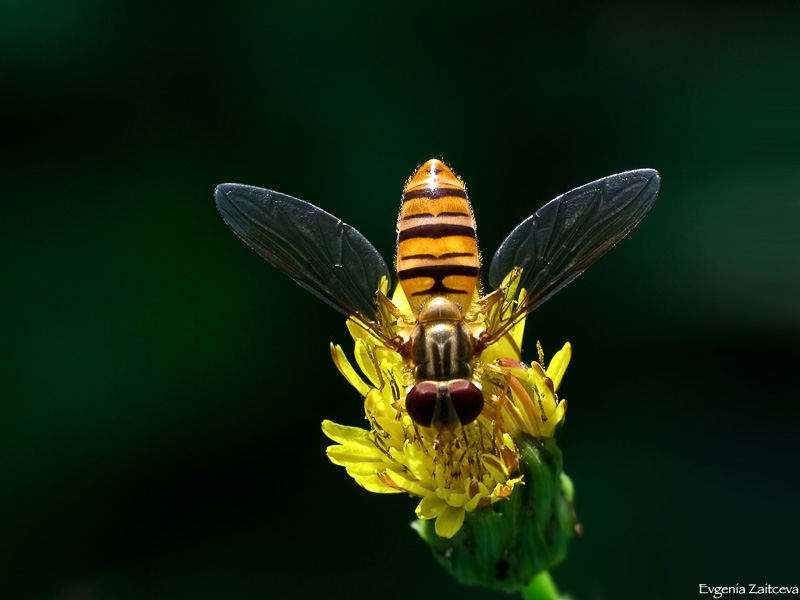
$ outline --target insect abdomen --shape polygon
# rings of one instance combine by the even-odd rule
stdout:
[[[476,285],[480,260],[478,252],[474,218],[463,183],[440,160],[432,159],[425,163],[406,184],[398,224],[397,253],[397,275],[413,311],[417,313],[431,296],[449,296],[464,312],[471,301]]]

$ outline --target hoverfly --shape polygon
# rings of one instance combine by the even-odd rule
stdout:
[[[390,279],[387,264],[373,246],[355,229],[316,206],[278,192],[240,184],[221,184],[215,191],[216,205],[225,222],[245,243],[303,287],[368,330],[389,348],[400,353],[414,370],[415,382],[407,391],[405,409],[416,424],[443,431],[473,422],[484,409],[484,395],[479,385],[472,377],[477,356],[488,346],[501,340],[521,319],[567,285],[629,233],[650,209],[658,194],[660,179],[656,170],[644,169],[617,174],[586,184],[552,200],[518,225],[498,248],[489,266],[488,279],[494,291],[480,300],[482,314],[502,295],[504,278],[515,269],[522,269],[517,288],[525,290],[524,300],[484,329],[468,311],[480,289],[478,280],[480,264],[474,218],[464,184],[442,161],[432,159],[421,166],[405,184],[397,227],[396,275],[414,316],[404,332],[387,327],[384,308],[400,313],[380,291],[382,278]]]

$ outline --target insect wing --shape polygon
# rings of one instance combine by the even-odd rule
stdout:
[[[650,209],[657,197],[660,181],[658,172],[649,168],[609,176],[575,189],[549,202],[514,229],[497,250],[490,265],[489,280],[492,287],[498,288],[507,274],[516,266],[523,269],[519,285],[528,292],[524,304],[513,316],[509,324],[536,308],[573,280],[615,245],[632,230]]]
[[[389,271],[382,257],[363,235],[331,214],[307,202],[270,190],[239,184],[220,184],[215,191],[216,205],[223,219],[236,234],[260,255],[303,287],[338,310],[349,316],[361,316],[374,321],[376,317],[376,292],[379,288],[382,276],[389,280]]]

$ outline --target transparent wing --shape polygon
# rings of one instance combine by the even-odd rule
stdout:
[[[236,234],[260,255],[303,287],[336,309],[349,316],[360,316],[374,322],[376,316],[376,296],[382,276],[389,280],[389,271],[384,260],[366,238],[353,228],[327,212],[307,202],[270,190],[239,184],[220,184],[215,191],[216,205],[223,219]]]
[[[653,169],[642,169],[609,176],[575,189],[549,202],[514,229],[501,245],[493,257],[489,270],[489,282],[494,289],[500,287],[505,276],[518,266],[523,269],[519,285],[527,291],[526,301],[501,329],[505,332],[520,318],[536,308],[573,280],[627,235],[647,213],[657,198],[660,182],[659,174]]]

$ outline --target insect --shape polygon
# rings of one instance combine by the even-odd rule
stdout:
[[[655,170],[643,169],[617,174],[586,184],[552,200],[517,226],[499,247],[489,265],[488,282],[495,291],[482,298],[476,314],[473,300],[480,292],[479,278],[480,264],[474,217],[464,184],[441,160],[428,160],[405,184],[397,229],[396,274],[414,317],[403,331],[386,326],[385,309],[398,314],[398,310],[380,291],[382,278],[391,278],[385,261],[364,236],[350,226],[316,206],[278,192],[240,184],[221,184],[215,191],[216,206],[224,220],[245,243],[304,288],[361,325],[410,362],[416,381],[407,391],[404,407],[413,421],[422,426],[449,431],[476,420],[484,408],[484,393],[472,376],[475,361],[483,350],[503,338],[515,324],[586,270],[637,225],[657,198],[661,178]],[[502,296],[504,278],[515,269],[521,269],[518,287],[527,291],[523,300],[486,327],[478,326],[490,306]]]

